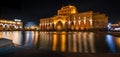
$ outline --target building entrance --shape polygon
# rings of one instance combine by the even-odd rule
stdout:
[[[56,23],[56,30],[58,31],[62,31],[63,29],[63,25],[61,21],[58,21],[57,25]]]

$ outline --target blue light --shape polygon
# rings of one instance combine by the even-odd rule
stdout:
[[[107,25],[108,29],[111,29],[111,25],[110,27],[111,23],[108,23],[108,27]]]
[[[114,40],[113,42],[113,37],[110,35],[106,35],[106,41],[111,52],[115,53],[116,52],[115,45]]]
[[[27,24],[25,24],[25,28],[26,27],[36,26],[37,25],[33,22],[27,22]]]

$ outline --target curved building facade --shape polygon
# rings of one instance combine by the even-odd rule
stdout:
[[[21,20],[17,19],[13,20],[15,21],[10,20],[0,19],[0,30],[22,30],[23,28],[23,22]]]
[[[59,11],[58,9],[58,14],[55,16],[48,18],[44,18],[40,19],[40,25],[39,23],[40,30],[46,31],[45,30],[47,31],[48,29],[48,31],[51,30],[65,31],[68,30],[85,30],[94,29],[98,29],[107,27],[108,19],[108,18],[105,14],[101,13],[103,14],[99,13],[95,13],[92,11],[82,12],[78,13],[77,8],[74,6],[68,5],[70,6],[66,6],[62,7]]]

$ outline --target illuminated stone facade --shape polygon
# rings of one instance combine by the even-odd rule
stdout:
[[[95,13],[92,11],[90,11],[78,13],[77,8],[74,6],[68,5],[70,6],[66,6],[62,7],[59,11],[58,9],[58,14],[56,16],[48,18],[44,18],[40,19],[40,25],[39,23],[40,29],[41,30],[49,30],[47,31],[52,30],[63,31],[66,30],[64,31],[69,30],[86,30],[95,29],[99,29],[107,27],[108,19],[108,17],[104,14],[99,13]]]
[[[0,19],[0,30],[22,30],[23,28],[23,22],[20,21],[22,20],[16,19],[14,21],[10,20]]]

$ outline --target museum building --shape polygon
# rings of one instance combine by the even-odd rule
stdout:
[[[57,15],[53,16],[54,17],[45,18],[41,18],[40,21],[39,26],[40,30],[47,31],[53,30],[56,31],[60,31],[75,30],[84,30],[99,29],[106,28],[108,23],[108,16],[106,14],[97,12],[90,11],[82,12],[78,13],[77,8],[76,7],[72,5],[67,5],[69,6],[64,6],[60,9],[57,11]]]

